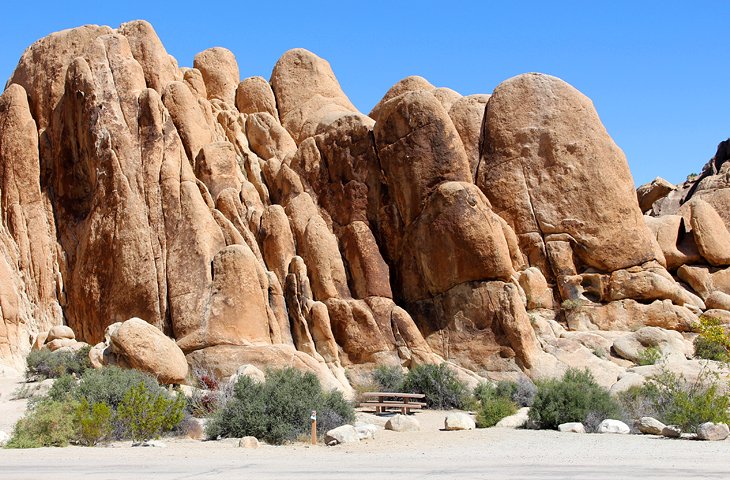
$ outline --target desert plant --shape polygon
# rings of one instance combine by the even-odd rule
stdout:
[[[133,441],[139,442],[157,438],[165,431],[169,431],[176,427],[184,418],[185,399],[183,395],[178,393],[175,397],[171,397],[158,387],[151,390],[145,382],[141,382],[126,392],[122,401],[118,407],[117,413],[120,419],[125,425]]]
[[[532,424],[538,428],[557,429],[558,425],[568,422],[586,422],[589,416],[594,423],[597,418],[604,419],[617,416],[620,412],[619,406],[612,398],[607,390],[596,383],[591,373],[587,370],[569,369],[561,379],[550,379],[537,384],[537,394],[529,413],[529,418]]]
[[[482,428],[492,427],[505,417],[512,415],[517,412],[517,408],[513,402],[508,398],[500,396],[493,396],[482,401],[477,413],[476,420],[477,427]]]
[[[665,423],[680,426],[684,431],[693,432],[703,422],[730,423],[730,397],[721,391],[717,374],[710,371],[706,366],[692,383],[683,377],[663,367],[659,373],[651,377],[641,386],[635,386],[618,396],[627,418],[634,419],[644,416],[652,416]]]
[[[695,325],[695,329],[699,334],[695,339],[694,344],[696,357],[710,360],[722,361],[726,361],[730,360],[730,336],[725,329],[725,327],[719,319],[703,315],[700,319],[699,323]]]
[[[106,403],[97,403],[91,404],[84,398],[77,406],[75,414],[75,420],[79,428],[78,436],[80,443],[89,446],[95,445],[110,435],[112,431],[112,419],[113,411]]]
[[[445,363],[438,365],[419,365],[411,369],[406,376],[403,389],[409,392],[425,394],[425,402],[429,408],[444,409],[462,408],[467,403],[469,394],[465,384],[458,379]]]
[[[512,401],[519,407],[527,407],[532,406],[537,392],[537,387],[532,381],[525,377],[521,377],[516,384],[516,388],[513,392],[511,396]]]
[[[90,347],[86,346],[75,352],[61,351],[56,351],[52,352],[46,349],[31,351],[26,360],[26,378],[29,380],[34,380],[50,378],[57,378],[63,375],[70,374],[80,375],[92,367],[88,356]]]
[[[35,404],[15,425],[11,438],[7,444],[6,448],[35,448],[53,446],[62,447],[67,445],[78,435],[74,418],[77,403],[72,401],[57,401],[48,400]]]
[[[124,369],[114,366],[110,366],[97,370],[88,370],[82,376],[78,385],[73,391],[74,397],[79,400],[86,399],[90,404],[99,403],[104,403],[116,410],[129,390],[140,383],[144,383],[148,390],[154,392],[164,390],[152,376],[133,369]]]
[[[402,392],[405,380],[405,376],[401,367],[397,366],[384,366],[380,365],[373,372],[373,379],[377,385],[379,390],[385,392]]]
[[[265,383],[259,383],[246,376],[239,378],[234,387],[233,396],[222,408],[215,413],[206,426],[206,434],[209,438],[254,436],[273,444],[279,444],[296,439],[310,430],[310,415],[312,410],[317,410],[318,430],[322,435],[330,429],[354,421],[354,410],[338,391],[325,392],[315,375],[289,368],[267,372]]]
[[[662,357],[661,351],[656,346],[650,346],[652,347],[647,347],[641,350],[639,354],[638,361],[638,365],[642,366],[653,365],[657,363]]]

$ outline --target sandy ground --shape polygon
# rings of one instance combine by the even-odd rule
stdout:
[[[0,431],[10,434],[16,421],[23,416],[28,401],[24,399],[13,400],[14,393],[23,385],[24,378],[22,374],[12,369],[0,367]]]
[[[407,478],[570,479],[675,478],[730,479],[730,442],[705,442],[663,439],[658,437],[630,435],[582,435],[543,431],[496,429],[454,432],[442,431],[445,412],[425,411],[415,414],[421,425],[421,432],[401,433],[379,430],[375,439],[353,444],[332,447],[297,444],[276,447],[264,445],[257,449],[239,449],[234,440],[211,442],[164,438],[167,448],[132,447],[129,443],[93,448],[74,447],[25,450],[0,449],[0,476],[3,480],[20,479],[168,479],[211,478],[296,479],[394,479]],[[22,414],[23,402],[7,401],[7,389],[14,390],[17,379],[0,379],[0,429],[4,429]]]

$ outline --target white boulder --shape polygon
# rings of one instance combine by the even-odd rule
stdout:
[[[605,419],[598,425],[597,433],[622,434],[626,434],[630,433],[630,429],[628,425],[621,421],[617,420],[609,419]]]
[[[445,430],[449,431],[462,430],[472,430],[476,428],[475,420],[469,415],[465,413],[461,412],[449,412],[445,418],[444,423]]]
[[[385,425],[385,429],[397,432],[411,432],[420,430],[420,424],[416,418],[407,415],[397,414],[388,420]]]

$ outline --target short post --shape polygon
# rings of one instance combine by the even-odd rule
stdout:
[[[317,429],[316,410],[313,410],[311,414],[310,421],[311,419],[311,444],[316,446],[317,442]]]

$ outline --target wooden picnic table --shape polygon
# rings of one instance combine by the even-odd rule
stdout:
[[[426,397],[424,394],[393,392],[366,392],[361,395],[368,400],[360,403],[360,407],[374,407],[376,414],[384,413],[387,409],[399,409],[404,414],[409,414],[411,409],[422,409],[427,404],[417,401]]]

